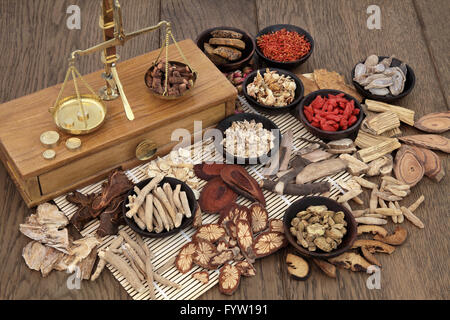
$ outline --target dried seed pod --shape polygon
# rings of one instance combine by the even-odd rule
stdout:
[[[253,201],[257,201],[265,206],[265,199],[262,191],[259,185],[255,179],[247,172],[245,168],[239,165],[226,165],[221,171],[220,175],[223,180],[226,184],[236,192],[241,195]]]
[[[184,274],[191,270],[193,265],[193,256],[196,250],[196,246],[195,242],[189,242],[182,247],[176,257],[175,264],[177,270]]]
[[[299,256],[290,253],[286,255],[286,260],[287,268],[288,272],[294,279],[303,281],[308,279],[307,278],[309,277],[310,273],[310,269],[309,265],[306,260]]]
[[[269,231],[275,232],[279,232],[284,233],[284,224],[282,220],[280,219],[272,219],[270,220],[269,221]]]
[[[209,268],[211,258],[217,254],[217,252],[216,248],[211,242],[203,240],[199,240],[197,241],[196,242],[196,249],[194,254],[193,255],[193,262],[197,265],[204,268]]]
[[[223,251],[218,253],[210,259],[210,269],[217,269],[219,266],[224,264],[234,259],[234,254],[232,250],[225,250]]]
[[[193,278],[199,281],[203,284],[207,284],[209,281],[209,273],[206,271],[199,271],[201,272],[196,272],[192,274],[192,278]]]
[[[218,177],[211,180],[206,184],[201,192],[199,200],[199,204],[201,209],[205,212],[210,213],[218,213],[222,209],[234,202],[237,198],[237,194],[224,183],[223,180]]]
[[[248,254],[251,252],[253,241],[253,237],[252,228],[248,221],[244,220],[238,220],[235,225],[236,225],[237,241],[239,246],[244,254]]]
[[[401,226],[397,226],[394,232],[394,234],[387,236],[375,235],[374,240],[380,241],[391,245],[399,245],[403,244],[407,237],[407,230]]]
[[[214,243],[221,238],[226,235],[226,231],[224,227],[223,227],[218,224],[206,224],[201,226],[193,236],[194,241],[195,240],[205,240]]]
[[[242,276],[248,276],[246,277],[254,276],[256,275],[256,271],[253,265],[246,260],[245,260],[238,262],[235,266],[240,272]]]
[[[206,163],[202,162],[204,163],[194,165],[194,171],[197,177],[203,180],[210,180],[216,177],[220,177],[220,172],[226,164],[212,163]]]
[[[353,252],[346,252],[338,256],[328,259],[329,262],[343,268],[352,270],[353,271],[366,271],[367,269],[371,264],[367,261],[361,256],[360,255]]]
[[[253,233],[257,233],[262,231],[266,229],[268,226],[268,213],[266,209],[260,204],[258,203],[254,203],[250,208],[251,218],[251,222]]]
[[[276,232],[272,232],[268,231],[270,232],[265,232],[260,234],[254,239],[253,246],[253,251],[258,259],[271,254],[277,251],[283,247],[287,244],[286,239],[283,233]]]
[[[230,264],[227,264],[221,268],[219,276],[219,291],[224,294],[228,295],[232,295],[238,287],[240,282],[241,273],[237,267]]]

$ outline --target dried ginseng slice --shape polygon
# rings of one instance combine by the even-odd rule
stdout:
[[[267,210],[259,203],[255,203],[250,207],[251,217],[252,227],[253,233],[257,233],[262,231],[266,229],[268,225],[268,221],[269,219]]]
[[[210,269],[217,269],[219,266],[224,264],[234,259],[234,254],[232,250],[225,250],[221,252],[220,252],[211,258],[210,263]]]
[[[274,232],[279,232],[284,233],[284,224],[282,220],[280,219],[272,219],[270,220],[269,221],[269,231]]]
[[[209,281],[209,273],[206,271],[201,271],[192,274],[192,278],[196,279],[197,280],[203,284],[207,284]]]
[[[216,177],[220,177],[220,172],[226,164],[212,163],[200,163],[202,164],[198,164],[194,165],[194,171],[197,177],[203,180],[210,180]]]
[[[205,240],[214,243],[218,240],[226,235],[226,231],[224,227],[223,227],[218,224],[206,224],[201,226],[193,236],[194,241],[195,240]]]
[[[193,255],[193,262],[197,265],[204,268],[209,268],[210,261],[212,257],[216,255],[217,253],[216,247],[211,243],[208,241],[202,240],[200,240],[196,242],[196,249],[194,254]]]
[[[209,181],[204,187],[201,192],[200,197],[198,202],[202,211],[209,213],[218,213],[222,209],[226,207],[235,201],[238,195],[231,189],[228,186],[219,176]]]
[[[220,175],[223,180],[228,185],[236,192],[241,195],[253,201],[257,201],[265,205],[265,199],[262,191],[257,181],[247,172],[245,168],[239,165],[226,165],[221,171]]]
[[[240,271],[242,276],[251,277],[249,276],[254,276],[256,275],[256,271],[253,265],[248,262],[249,261],[244,260],[239,262],[234,266]]]
[[[227,264],[221,268],[219,276],[219,291],[224,294],[228,295],[232,295],[238,287],[240,282],[240,277],[241,275],[239,270],[234,266],[230,264]]]
[[[176,255],[175,265],[178,270],[179,271],[184,274],[185,273],[192,269],[193,263],[193,256],[196,250],[196,243],[192,242],[188,242],[190,243],[185,244],[180,250],[177,256]]]
[[[286,241],[285,237],[283,233],[275,232],[269,232],[271,231],[262,233],[256,237],[253,243],[253,251],[258,259],[271,254],[275,252],[286,245]]]
[[[248,254],[251,253],[252,246],[253,242],[253,236],[252,229],[248,221],[244,220],[239,220],[236,222],[236,226],[237,238],[238,244],[244,254]]]

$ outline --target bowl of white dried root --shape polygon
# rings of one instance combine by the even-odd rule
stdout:
[[[136,184],[133,189],[129,191],[123,204],[123,216],[126,223],[132,230],[145,237],[156,238],[160,238],[175,234],[192,223],[196,209],[198,205],[192,190],[186,183],[174,178],[161,175],[157,175],[156,177],[144,180]]]

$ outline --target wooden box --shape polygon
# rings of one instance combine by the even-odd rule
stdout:
[[[157,155],[167,154],[176,142],[171,142],[171,132],[178,128],[184,128],[193,133],[194,121],[202,121],[203,129],[213,126],[233,112],[237,91],[225,77],[191,40],[185,40],[178,43],[192,67],[199,73],[195,87],[182,98],[174,100],[162,100],[152,95],[144,83],[144,75],[158,54],[159,50],[116,64],[118,73],[130,104],[136,117],[134,121],[127,120],[120,98],[107,102],[107,120],[98,131],[79,137],[82,141],[82,148],[77,151],[68,151],[64,144],[69,135],[61,133],[59,145],[55,147],[56,159],[46,161],[42,156],[45,147],[40,144],[40,135],[47,130],[57,130],[47,109],[55,103],[61,84],[43,90],[0,105],[1,124],[0,129],[0,151],[1,159],[17,186],[26,204],[30,207],[82,186],[103,178],[113,169],[119,167],[126,169],[141,163],[135,156],[136,146],[145,139],[151,139],[158,147]],[[85,76],[84,79],[96,90],[105,84],[101,76],[102,70]],[[173,44],[170,48],[170,60],[183,61]]]

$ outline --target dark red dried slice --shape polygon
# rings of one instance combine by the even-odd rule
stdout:
[[[205,212],[210,213],[218,213],[222,209],[226,207],[235,201],[238,195],[231,189],[228,186],[220,177],[218,177],[211,180],[206,184],[201,192],[199,200],[199,204],[201,209]]]
[[[230,264],[227,264],[221,268],[219,276],[219,291],[224,294],[228,295],[232,295],[238,287],[240,282],[240,279],[241,275],[239,269],[234,266]]]
[[[275,232],[279,232],[284,233],[284,225],[283,220],[279,219],[272,219],[270,220],[269,221],[269,231]]]
[[[193,256],[196,251],[196,243],[194,242],[190,242],[186,244],[180,249],[175,261],[175,265],[178,270],[179,271],[184,274],[185,273],[192,269],[193,263]]]
[[[241,273],[242,276],[248,276],[246,277],[254,276],[256,275],[256,271],[253,265],[247,261],[245,260],[239,262],[235,265]]]
[[[238,244],[244,254],[248,254],[251,253],[253,242],[253,237],[252,228],[251,226],[247,220],[239,220],[236,222],[236,226],[237,240]]]
[[[219,266],[224,264],[234,259],[234,254],[232,250],[225,250],[221,252],[220,252],[210,259],[210,268],[213,269],[217,269]]]
[[[217,241],[226,235],[226,231],[224,227],[223,227],[218,224],[206,224],[201,226],[193,236],[194,241],[195,240],[205,240],[210,242],[213,243]]]
[[[237,238],[236,227],[233,221],[227,221],[225,224],[225,228],[227,233],[232,239],[236,239]]]
[[[207,284],[209,281],[209,273],[206,271],[201,271],[192,274],[192,278],[193,278],[199,281],[203,284]]]
[[[217,253],[216,247],[210,242],[208,241],[200,240],[196,242],[196,249],[194,254],[193,255],[193,262],[197,265],[204,268],[209,268],[210,261],[212,257],[216,255]]]
[[[217,223],[224,226],[227,221],[232,221],[234,216],[234,210],[239,206],[235,203],[231,203],[231,204],[224,208],[220,210],[219,214],[221,214]]]
[[[241,195],[253,201],[257,201],[261,203],[265,206],[265,199],[262,191],[257,181],[248,173],[244,167],[237,165],[226,165],[221,171],[220,175],[223,180],[227,184],[236,192]]]
[[[203,180],[210,180],[216,177],[220,177],[220,172],[226,164],[212,163],[200,163],[202,164],[198,164],[194,165],[194,171],[197,177]]]
[[[277,251],[283,247],[287,244],[286,239],[284,233],[276,232],[272,232],[268,231],[270,232],[265,232],[260,234],[254,239],[253,246],[253,251],[257,258],[260,258],[271,254]]]
[[[248,221],[251,226],[251,213],[248,207],[242,205],[238,205],[234,210],[232,214],[233,216],[233,221],[235,225],[238,219],[239,220],[244,220]]]
[[[268,226],[268,213],[264,206],[263,206],[259,203],[254,203],[250,208],[251,217],[253,233],[257,233],[262,231],[266,229]]]

